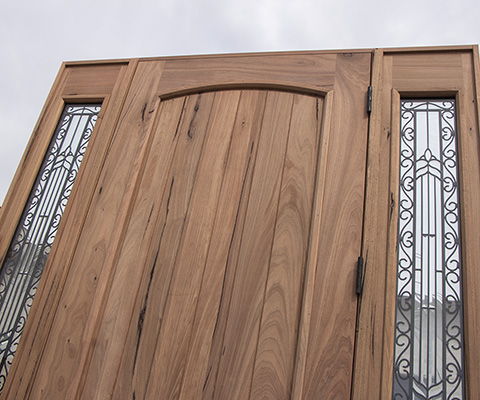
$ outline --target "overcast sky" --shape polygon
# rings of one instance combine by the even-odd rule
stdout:
[[[297,50],[310,50],[471,44],[480,44],[480,0],[403,0],[399,1],[303,0],[165,0],[86,0],[73,2],[68,0],[4,1],[0,3],[0,205],[3,200],[51,86],[62,62],[67,61],[215,53]]]

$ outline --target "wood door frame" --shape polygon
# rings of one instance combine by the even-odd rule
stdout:
[[[457,109],[457,126],[459,137],[459,149],[462,246],[463,289],[465,326],[465,346],[466,396],[472,399],[480,397],[480,345],[478,337],[478,327],[480,323],[480,294],[473,282],[480,282],[480,270],[476,264],[480,256],[480,247],[478,243],[478,227],[480,223],[479,146],[479,92],[480,73],[478,46],[470,47],[375,50],[372,69],[373,104],[369,130],[369,156],[367,162],[367,180],[364,233],[362,254],[366,263],[364,289],[359,302],[359,311],[352,399],[389,398],[392,390],[393,342],[395,316],[398,204],[400,104],[400,98],[432,98],[447,97],[456,99]],[[426,78],[423,82],[418,79],[415,84],[401,77],[402,72],[397,59],[412,57],[422,58],[427,54],[449,57],[455,61],[447,67],[443,81]],[[418,73],[413,65],[412,76]],[[426,69],[435,70],[435,66],[430,65]]]

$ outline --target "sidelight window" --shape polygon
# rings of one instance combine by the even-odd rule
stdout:
[[[0,271],[0,392],[3,387],[16,350],[48,256],[63,213],[100,109],[100,104],[73,104],[66,105],[23,213],[3,265]]]
[[[393,399],[464,399],[464,355],[462,293],[462,277],[457,149],[457,141],[454,100],[402,100],[401,104],[400,171],[396,308],[394,354]]]

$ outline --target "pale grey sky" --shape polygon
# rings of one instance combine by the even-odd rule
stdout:
[[[338,0],[196,0],[85,0],[81,1],[59,0],[25,1],[19,0],[13,2],[3,1],[0,5],[0,190],[1,204],[62,61],[67,61],[193,54],[292,50],[311,50],[468,44],[480,44],[480,2],[476,0],[404,0],[395,2],[370,0],[362,1]]]

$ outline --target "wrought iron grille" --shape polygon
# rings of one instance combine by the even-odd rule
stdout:
[[[22,333],[34,296],[63,213],[100,109],[99,104],[66,105],[18,226],[3,265],[0,271],[0,392],[2,390]]]
[[[464,399],[464,359],[461,255],[456,132],[454,100],[403,100],[401,106],[399,220],[398,233],[397,287],[393,380],[393,399]]]

